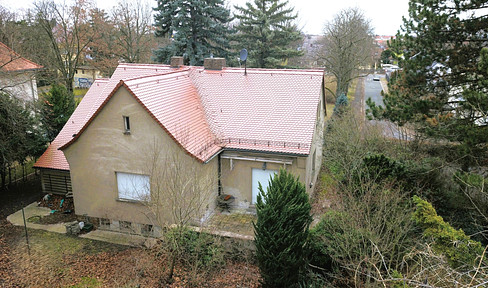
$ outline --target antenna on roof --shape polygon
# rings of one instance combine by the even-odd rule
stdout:
[[[243,75],[247,75],[247,66],[246,64],[248,55],[248,51],[245,48],[240,51],[240,61],[244,62],[245,68],[245,74]]]

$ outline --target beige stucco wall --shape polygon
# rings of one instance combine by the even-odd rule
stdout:
[[[306,182],[307,192],[312,193],[315,188],[315,185],[317,181],[317,177],[321,167],[322,161],[324,129],[325,109],[324,97],[321,94],[317,109],[317,115],[315,129],[312,140],[312,143],[309,156],[307,157],[306,164]],[[315,161],[312,159],[315,151]]]
[[[202,164],[184,152],[182,148],[172,140],[159,125],[125,88],[120,88],[78,139],[63,151],[70,165],[71,176],[76,214],[81,215],[87,214],[88,216],[156,225],[152,211],[148,206],[138,203],[123,202],[118,199],[116,172],[123,172],[148,175],[150,170],[148,163],[152,160],[150,154],[160,150],[162,158],[179,159],[188,163],[194,163],[200,170],[210,172],[215,179],[210,190],[209,204],[214,203],[217,195],[217,158],[213,159],[207,164]],[[124,134],[124,127],[123,116],[129,116],[131,128],[129,135]],[[155,186],[155,177],[151,177],[151,192],[156,191]],[[164,215],[169,215],[170,211],[160,211]]]
[[[225,151],[221,156],[221,173],[222,193],[232,195],[236,197],[235,206],[241,208],[248,208],[253,205],[251,204],[252,196],[252,168],[262,169],[264,161],[260,162],[245,160],[232,160],[233,166],[231,170],[231,160],[223,157],[231,155],[241,157],[268,159],[275,161],[283,160],[286,161],[292,161],[292,165],[288,165],[266,162],[266,169],[279,171],[280,168],[284,168],[296,176],[305,184],[304,179],[306,179],[306,157],[295,157],[258,153],[249,153],[230,151]]]

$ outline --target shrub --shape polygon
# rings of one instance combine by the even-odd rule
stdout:
[[[270,181],[267,192],[264,191],[260,183],[259,187],[260,193],[258,194],[256,206],[258,220],[254,224],[256,254],[262,278],[263,287],[293,287],[298,285],[306,270],[306,246],[309,233],[309,226],[312,220],[310,213],[311,208],[305,186],[291,174],[282,169]]]
[[[214,236],[207,233],[201,233],[193,231],[185,227],[180,228],[175,228],[168,231],[165,235],[165,242],[173,246],[171,253],[177,253],[180,259],[187,262],[191,265],[196,266],[197,269],[203,269],[212,270],[221,267],[224,263],[224,255],[223,248]]]
[[[434,242],[434,251],[446,256],[450,265],[454,267],[458,267],[464,265],[473,266],[477,258],[482,255],[483,249],[480,243],[472,240],[461,229],[457,230],[444,221],[442,217],[438,216],[435,210],[430,203],[414,195],[413,200],[416,205],[416,209],[413,215],[413,218],[416,223],[423,231],[423,236],[432,238]]]

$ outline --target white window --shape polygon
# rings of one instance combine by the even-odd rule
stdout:
[[[121,199],[141,201],[150,201],[150,179],[148,175],[132,174],[130,173],[116,172],[118,192],[118,198]]]

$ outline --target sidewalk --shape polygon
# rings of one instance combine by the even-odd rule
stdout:
[[[83,234],[78,237],[83,238],[128,246],[135,246],[150,245],[157,239],[147,238],[142,236],[102,230],[95,230],[85,234]],[[24,212],[26,221],[26,225],[28,228],[48,231],[62,234],[66,234],[65,223],[51,224],[41,224],[31,223],[27,221],[30,217],[37,216],[46,216],[50,214],[51,209],[44,207],[38,207],[36,202],[24,207]],[[24,226],[24,223],[21,209],[7,217],[7,221],[16,226]]]

